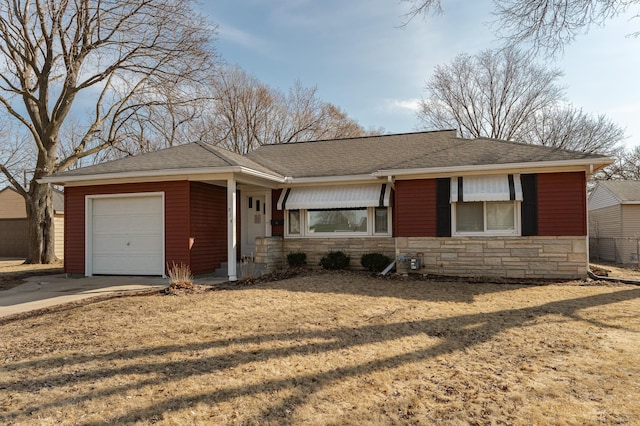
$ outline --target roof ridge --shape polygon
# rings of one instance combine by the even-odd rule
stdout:
[[[309,140],[280,143],[268,144],[261,145],[257,148],[265,147],[283,145],[290,145],[312,143],[320,142],[343,141],[353,140],[360,139],[369,139],[386,137],[414,135],[425,134],[442,133],[447,132],[454,132],[458,133],[456,129],[444,129],[440,130],[434,130],[422,131],[399,133],[393,133],[373,135],[358,136],[344,137],[340,138],[320,139]]]
[[[220,151],[217,151],[221,148],[215,149],[218,148],[214,146],[202,141],[195,141],[194,143],[208,151],[231,166],[234,165],[227,157],[222,155]],[[227,150],[227,151],[231,153],[232,152]]]

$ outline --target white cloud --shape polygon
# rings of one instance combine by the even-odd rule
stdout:
[[[420,107],[420,99],[416,98],[412,98],[410,99],[389,99],[385,100],[384,104],[383,109],[390,112],[396,111],[397,112],[405,112],[410,111],[415,113],[419,111]]]
[[[249,32],[240,29],[231,25],[220,23],[218,30],[219,39],[251,49],[261,51],[267,48],[268,44],[265,38],[262,38]]]

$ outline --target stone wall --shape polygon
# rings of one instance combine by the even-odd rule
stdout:
[[[254,262],[257,264],[264,265],[263,273],[269,273],[282,268],[286,267],[286,257],[283,253],[283,241],[282,237],[261,237],[256,239],[256,249]]]
[[[586,237],[458,237],[452,238],[418,237],[397,237],[396,256],[420,257],[422,268],[416,272],[449,276],[460,276],[547,279],[563,278],[572,279],[585,277],[588,265]],[[399,272],[407,271],[407,263],[399,265]]]
[[[265,264],[265,273],[287,267],[286,254],[293,252],[304,252],[307,256],[307,264],[312,267],[318,267],[321,258],[330,251],[340,250],[351,256],[351,268],[361,268],[360,261],[362,254],[380,252],[392,258],[420,257],[421,269],[411,272],[448,276],[473,277],[491,277],[533,279],[568,279],[585,278],[588,265],[586,237],[535,237],[460,237],[448,238],[426,237],[344,238],[293,238],[269,237],[256,239],[256,263]],[[397,262],[398,272],[408,272],[408,264],[404,262]]]
[[[289,238],[284,240],[283,247],[283,252],[286,260],[286,254],[293,252],[304,252],[307,256],[307,265],[314,267],[319,266],[320,260],[324,256],[330,251],[342,251],[351,257],[350,268],[356,269],[361,268],[360,259],[363,254],[376,252],[384,254],[393,259],[395,255],[395,242],[393,237],[368,237],[366,238]]]
[[[284,240],[280,237],[256,238],[256,257],[255,262],[266,265],[265,272],[270,272],[287,266],[286,255],[293,252],[304,252],[307,256],[307,264],[312,267],[318,267],[321,258],[331,251],[342,251],[351,257],[350,268],[361,268],[360,259],[363,254],[377,252],[385,254],[391,258],[395,257],[395,242],[393,237],[369,238],[288,238]]]

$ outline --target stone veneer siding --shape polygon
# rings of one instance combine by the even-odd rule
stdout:
[[[265,272],[270,272],[287,266],[285,257],[288,253],[300,251],[307,254],[308,266],[317,267],[322,256],[331,250],[335,251],[340,250],[351,256],[351,268],[361,268],[360,257],[364,253],[380,252],[392,258],[402,256],[406,258],[417,256],[421,259],[421,270],[411,272],[448,276],[471,277],[492,277],[526,279],[571,279],[584,278],[588,267],[586,237],[458,237],[448,238],[438,237],[332,238],[303,238],[283,239],[279,237],[256,238],[256,263],[265,264]],[[398,262],[397,269],[399,273],[408,272],[408,265]]]
[[[269,273],[282,268],[286,267],[286,255],[283,254],[283,238],[278,236],[274,237],[257,237],[255,243],[255,257],[254,262],[265,266],[263,273]]]
[[[256,239],[256,257],[255,262],[265,264],[265,271],[270,272],[281,267],[287,267],[286,255],[293,252],[304,252],[307,256],[307,264],[312,267],[318,267],[321,258],[331,251],[342,251],[351,257],[350,267],[355,269],[361,268],[360,259],[363,254],[377,252],[384,254],[393,259],[395,255],[395,239],[391,237],[343,238],[296,238],[267,237]]]
[[[397,237],[396,256],[419,256],[423,267],[416,272],[447,276],[492,277],[532,279],[555,279],[560,278],[573,279],[586,277],[588,265],[586,237],[544,237],[534,236],[530,237],[462,237],[446,238],[424,237]],[[406,271],[406,265],[399,265],[399,272]]]

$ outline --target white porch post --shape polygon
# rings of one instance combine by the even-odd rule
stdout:
[[[238,281],[237,272],[237,257],[236,253],[237,249],[237,235],[236,228],[237,214],[236,191],[236,182],[233,176],[227,180],[227,196],[228,218],[228,246],[227,250],[228,254],[228,277],[229,281]]]

